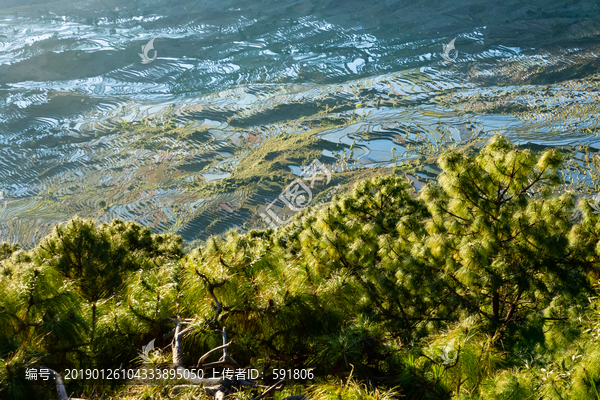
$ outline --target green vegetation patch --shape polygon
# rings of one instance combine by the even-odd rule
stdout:
[[[247,128],[253,126],[263,125],[296,120],[305,117],[313,116],[324,110],[328,112],[335,110],[339,112],[350,110],[354,108],[351,104],[340,104],[341,98],[330,97],[320,102],[292,102],[278,105],[264,112],[257,113],[249,117],[241,118],[235,118],[230,121],[230,125],[237,128]]]
[[[0,245],[0,399],[56,399],[55,384],[32,385],[24,379],[26,369],[49,364],[65,377],[65,369],[146,368],[250,366],[266,372],[260,392],[278,382],[269,372],[292,369],[315,371],[311,379],[292,379],[275,399],[299,399],[287,396],[306,395],[312,399],[462,399],[535,398],[572,400],[597,398],[600,385],[600,230],[600,217],[589,200],[578,201],[572,193],[559,193],[564,156],[556,150],[538,152],[517,148],[498,135],[477,152],[447,150],[438,161],[438,183],[429,183],[417,194],[401,176],[391,175],[358,182],[350,193],[337,196],[331,204],[297,214],[291,224],[272,230],[231,231],[224,237],[214,236],[184,256],[181,238],[174,235],[153,235],[148,228],[120,221],[100,225],[78,218],[58,227],[29,252],[10,245]],[[67,393],[87,399],[100,392],[106,398],[186,399],[220,391],[238,398],[256,398],[249,387],[221,381],[214,386],[193,387],[184,379],[144,386],[68,378]],[[255,161],[269,162],[268,152],[255,153]],[[227,351],[202,355],[226,342]],[[139,355],[152,342],[154,350]],[[295,138],[310,142],[310,135]],[[289,137],[281,143],[296,143]]]
[[[278,191],[295,178],[289,166],[309,165],[313,160],[321,157],[322,150],[327,149],[334,151],[340,149],[341,145],[331,143],[316,136],[314,131],[300,134],[282,134],[268,139],[255,149],[238,164],[231,177],[203,185],[210,193],[231,192],[236,190],[245,189],[256,191]]]

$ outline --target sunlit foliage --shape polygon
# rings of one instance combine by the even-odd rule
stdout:
[[[23,370],[34,365],[55,365],[61,368],[140,366],[139,352],[150,340],[156,339],[154,360],[192,366],[204,352],[221,344],[217,331],[225,327],[233,343],[228,349],[239,364],[269,371],[275,368],[314,368],[316,378],[303,387],[312,399],[391,399],[400,396],[411,399],[600,399],[600,303],[597,297],[600,253],[600,219],[586,200],[577,201],[572,194],[558,194],[562,156],[553,150],[541,154],[517,149],[499,135],[476,153],[447,152],[441,157],[438,184],[429,184],[419,193],[395,175],[361,182],[349,194],[320,209],[303,211],[286,227],[261,231],[230,231],[225,237],[214,237],[184,256],[180,237],[154,234],[138,225],[120,221],[99,225],[89,220],[75,219],[59,227],[30,252],[5,244],[0,252],[0,397],[4,399],[53,398],[53,387],[27,385]],[[175,398],[165,386],[136,390],[112,385],[101,388],[114,398]],[[89,397],[99,390],[97,383],[66,382],[71,391]],[[572,218],[576,207],[581,217]]]

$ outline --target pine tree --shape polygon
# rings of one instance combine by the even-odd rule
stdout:
[[[559,171],[563,157],[554,150],[545,152],[539,158],[530,151],[515,149],[504,137],[496,136],[474,157],[450,151],[439,160],[443,171],[439,177],[439,186],[430,184],[425,187],[421,195],[433,217],[427,223],[428,237],[424,244],[428,259],[443,274],[452,295],[468,308],[468,312],[479,315],[489,321],[492,331],[502,326],[524,322],[546,307],[558,296],[575,295],[590,287],[585,276],[585,269],[578,261],[575,253],[568,251],[574,197],[569,194],[551,197],[553,188],[560,184]]]

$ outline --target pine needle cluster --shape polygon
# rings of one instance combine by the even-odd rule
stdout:
[[[290,227],[243,233],[233,230],[223,237],[214,237],[184,256],[179,236],[153,234],[149,229],[119,220],[103,225],[77,218],[58,227],[31,252],[6,244],[0,247],[0,399],[52,398],[52,387],[33,386],[24,381],[24,369],[36,365],[55,365],[59,368],[95,368],[140,365],[139,349],[156,339],[153,360],[179,365],[195,365],[202,354],[222,343],[215,331],[225,327],[232,344],[227,348],[241,366],[261,369],[314,369],[315,379],[303,383],[310,398],[511,399],[600,399],[600,319],[597,281],[600,277],[600,218],[586,201],[558,191],[562,156],[557,150],[539,153],[521,150],[499,135],[475,154],[448,151],[441,157],[439,183],[426,185],[419,193],[397,175],[360,182],[349,195],[337,196],[328,206],[298,214]],[[69,392],[88,397],[100,392],[132,399],[133,389],[96,382],[69,381]],[[138,398],[160,398],[163,388],[155,388]],[[576,208],[582,218],[572,219]]]

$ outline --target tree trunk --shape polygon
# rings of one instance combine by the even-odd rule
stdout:
[[[59,398],[61,400],[69,399],[68,395],[67,394],[63,379],[62,378],[59,374],[55,372],[56,385]]]
[[[499,321],[499,307],[500,299],[499,288],[494,291],[492,302],[492,309],[494,320],[497,324]]]
[[[181,324],[178,320],[176,323],[175,333],[174,336],[172,349],[173,363],[176,366],[181,366],[183,358],[182,339],[183,336],[181,330]]]
[[[55,378],[56,386],[57,391],[59,400],[68,400],[70,399],[67,394],[63,379],[59,373],[49,368],[44,367],[40,367],[47,370],[51,372]]]
[[[96,311],[96,302],[92,300],[92,312],[91,341],[92,352],[95,356],[95,339]]]

